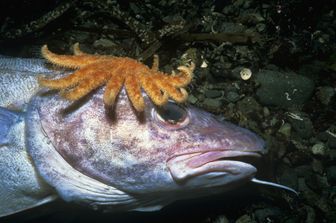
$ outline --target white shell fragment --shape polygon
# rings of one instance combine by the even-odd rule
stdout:
[[[247,80],[250,79],[252,75],[252,71],[251,70],[247,68],[244,68],[240,71],[240,75],[243,80]]]
[[[203,60],[201,65],[199,66],[202,68],[207,68],[208,66],[208,65],[205,60]]]

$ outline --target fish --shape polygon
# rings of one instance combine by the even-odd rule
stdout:
[[[250,182],[270,185],[296,192],[292,189],[282,185],[256,179],[257,169],[252,163],[246,162],[244,158],[260,158],[267,152],[264,140],[253,132],[224,120],[220,120],[213,114],[187,104],[178,104],[170,100],[166,105],[158,107],[144,94],[146,108],[141,114],[135,111],[124,90],[120,91],[115,108],[104,108],[103,99],[103,89],[99,89],[77,102],[71,102],[59,96],[57,92],[39,88],[37,78],[42,73],[52,77],[65,74],[69,71],[52,68],[42,59],[30,59],[2,57],[0,63],[0,217],[8,216],[26,210],[60,199],[101,211],[157,211],[175,201],[223,193]]]

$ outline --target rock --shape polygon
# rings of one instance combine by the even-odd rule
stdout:
[[[256,25],[256,28],[258,32],[262,32],[266,29],[266,25],[264,23],[260,23]]]
[[[321,161],[316,159],[313,159],[312,166],[313,171],[320,174],[321,176],[324,172],[324,170],[323,165]]]
[[[204,94],[199,94],[195,97],[199,100],[197,101],[203,102],[207,99],[205,98]]]
[[[308,187],[314,191],[318,193],[319,193],[324,189],[328,187],[327,177],[321,176],[312,172],[309,172],[305,177],[305,182]]]
[[[307,175],[308,173],[312,171],[312,169],[311,165],[300,165],[302,166],[297,166],[295,169],[295,173],[296,173],[298,177],[303,177]]]
[[[276,222],[280,220],[281,218],[281,214],[282,214],[280,209],[275,207],[268,207],[270,208],[265,208],[256,210],[255,212],[255,216],[257,220],[257,222],[266,222],[270,220],[272,222]]]
[[[214,223],[229,223],[229,221],[227,217],[223,215],[221,215],[217,217],[213,222]]]
[[[283,223],[300,223],[300,219],[298,218],[301,216],[291,216],[283,220]]]
[[[296,151],[290,152],[285,156],[290,162],[290,164],[295,166],[298,165],[302,165],[306,163],[311,161],[311,155],[305,151],[301,150],[300,151]]]
[[[297,189],[298,185],[298,173],[297,175],[296,171],[292,171],[290,168],[286,168],[284,172],[283,172],[279,178],[279,182],[284,185],[285,185],[294,189]]]
[[[335,91],[333,87],[327,86],[323,86],[325,87],[320,87],[318,88],[317,97],[320,101],[322,104],[327,105],[330,103],[331,99],[335,94]]]
[[[110,40],[108,39],[101,38],[101,39],[96,40],[93,44],[94,47],[109,48],[111,48],[115,46],[116,44]]]
[[[292,112],[294,113],[289,113],[289,121],[296,132],[301,138],[306,139],[310,138],[313,134],[314,131],[313,126],[313,125],[307,114],[306,114],[302,112]]]
[[[236,220],[235,223],[255,223],[257,222],[253,220],[249,215],[245,214],[246,215],[243,215]]]
[[[326,173],[327,171],[327,178],[329,183],[333,185],[335,185],[336,183],[336,166],[330,166],[329,168],[328,166]]]
[[[306,220],[305,222],[308,223],[315,223],[316,221],[316,214],[314,209],[310,206],[305,205],[305,207],[307,215]]]
[[[191,94],[191,95],[188,96],[188,102],[192,104],[195,104],[198,100],[195,96]]]
[[[249,8],[252,3],[252,1],[250,0],[237,0],[233,2],[233,4],[235,7],[242,8],[246,9]]]
[[[216,99],[211,99],[212,98],[208,99],[205,99],[203,103],[204,105],[205,106],[210,109],[214,109],[213,110],[217,109],[221,107],[222,103],[221,101]]]
[[[238,80],[241,80],[241,76],[240,73],[243,68],[244,70],[244,67],[238,66],[240,67],[235,67],[235,68],[231,70],[230,77],[234,78]]]
[[[221,28],[222,32],[243,32],[245,30],[245,26],[241,24],[234,22],[223,22]]]
[[[324,156],[326,153],[326,148],[325,144],[320,142],[321,143],[315,143],[317,144],[313,145],[311,149],[312,153],[312,154],[320,156]]]
[[[240,95],[236,92],[234,91],[229,91],[226,96],[226,98],[229,102],[233,102],[233,103],[238,101],[240,99]]]
[[[253,25],[254,26],[260,23],[265,21],[264,16],[263,18],[260,14],[256,13],[249,13],[239,17],[238,20],[243,24],[249,26]]]
[[[316,137],[317,137],[318,140],[325,142],[328,140],[329,134],[325,131],[323,132],[319,132]]]
[[[212,64],[212,65],[210,68],[211,73],[212,77],[212,78],[207,77],[211,80],[209,83],[218,83],[218,79],[219,80],[227,75],[226,72],[227,72],[225,68],[223,63],[219,62]]]
[[[205,92],[205,96],[208,98],[217,98],[222,96],[223,94],[223,92],[222,91],[209,89],[210,90],[206,90]]]
[[[334,136],[330,136],[328,140],[328,146],[333,149],[336,149],[336,137]]]
[[[291,125],[289,123],[285,123],[280,127],[281,128],[277,131],[286,137],[288,139],[290,138],[291,132]]]
[[[237,109],[242,113],[245,115],[251,114],[252,113],[256,113],[262,115],[263,111],[263,107],[252,97],[245,97],[237,103]]]
[[[271,114],[270,110],[266,107],[264,107],[263,110],[263,114],[266,118],[267,117]]]
[[[260,84],[260,88],[257,91],[257,96],[260,102],[264,105],[273,105],[278,106],[284,108],[294,107],[302,105],[310,98],[313,92],[314,88],[314,82],[310,79],[301,75],[297,74],[293,72],[282,72],[271,70],[260,70],[256,75],[256,81]]]

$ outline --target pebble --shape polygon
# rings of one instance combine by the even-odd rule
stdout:
[[[229,223],[230,222],[226,216],[222,215],[218,216],[213,222],[214,223]]]
[[[245,30],[245,26],[241,24],[234,22],[223,22],[222,25],[222,32],[243,32]]]
[[[263,109],[263,113],[265,117],[267,117],[271,114],[270,111],[267,107],[264,107]]]
[[[255,113],[262,115],[263,107],[261,107],[259,103],[252,97],[245,97],[237,103],[237,108],[240,112],[244,114]]]
[[[195,96],[191,94],[191,95],[188,96],[188,102],[192,104],[195,104],[198,100],[196,96],[195,98]]]
[[[313,125],[312,121],[311,121],[306,113],[296,111],[289,114],[289,121],[291,124],[296,133],[302,138],[304,139],[308,139],[312,136],[314,132]]]
[[[310,79],[304,76],[297,74],[293,72],[284,72],[272,70],[260,70],[256,75],[256,80],[260,85],[256,93],[259,100],[263,105],[273,105],[285,108],[297,107],[303,105],[311,96],[313,92],[314,88],[314,82]]]
[[[209,98],[210,99],[205,99],[203,103],[207,108],[212,109],[217,109],[221,107],[222,106],[222,102],[221,101],[217,99],[213,99]]]
[[[285,136],[285,137],[289,139],[291,134],[291,125],[289,123],[285,123],[279,128],[278,132]]]
[[[323,165],[321,161],[316,159],[313,159],[312,166],[313,171],[320,174],[323,174],[324,170]]]
[[[320,142],[321,143],[315,143],[317,144],[313,145],[311,149],[312,153],[312,154],[320,156],[324,156],[326,153],[326,148],[325,144]]]
[[[253,220],[249,215],[245,214],[246,215],[243,215],[236,220],[235,223],[255,223],[257,222]]]
[[[247,68],[243,68],[240,72],[241,79],[245,80],[245,81],[250,79],[252,75],[252,71],[251,70]]]
[[[214,90],[210,89],[211,90],[206,90],[205,92],[205,96],[208,98],[217,98],[222,96],[223,94],[223,92],[218,90]]]
[[[256,28],[258,32],[262,32],[265,31],[266,27],[266,25],[264,23],[260,23],[256,25]]]
[[[255,212],[255,216],[257,220],[257,222],[268,222],[269,220],[275,222],[277,222],[277,220],[280,220],[281,216],[281,210],[279,208],[275,207],[268,207],[270,208],[265,208],[256,210]]]
[[[237,92],[233,91],[229,91],[226,96],[226,99],[230,102],[237,102],[240,98],[240,96]]]
[[[311,206],[305,205],[305,207],[307,215],[306,220],[305,222],[308,223],[315,223],[316,221],[316,215],[315,211]]]
[[[115,46],[116,44],[110,40],[108,39],[101,38],[101,39],[96,40],[93,44],[94,48],[95,47],[110,48]]]
[[[328,86],[318,87],[317,97],[322,104],[327,105],[330,103],[331,99],[335,94],[335,91],[333,87]]]

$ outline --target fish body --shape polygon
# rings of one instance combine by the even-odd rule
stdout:
[[[104,108],[102,88],[80,101],[72,103],[60,97],[57,92],[40,90],[36,81],[36,66],[47,70],[46,74],[54,75],[59,72],[47,67],[39,60],[28,59],[24,70],[14,61],[0,72],[0,193],[2,198],[0,202],[0,216],[6,216],[51,201],[58,196],[66,201],[73,202],[108,211],[122,211],[135,210],[150,211],[157,210],[174,201],[220,193],[251,181],[258,170],[252,165],[238,160],[242,157],[259,157],[265,152],[264,141],[254,133],[225,121],[219,121],[213,115],[192,106],[175,104],[171,101],[163,107],[157,107],[144,95],[146,106],[144,113],[136,113],[124,90],[119,94],[117,103],[113,109]],[[5,92],[13,94],[10,99],[4,96]],[[31,66],[35,69],[27,70]],[[28,83],[32,86],[27,88]]]

